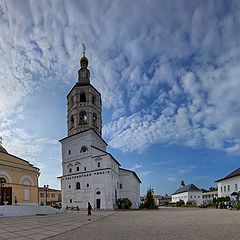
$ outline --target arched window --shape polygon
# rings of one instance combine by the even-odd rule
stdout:
[[[92,102],[94,105],[96,101],[94,100],[96,100],[95,95],[92,95]]]
[[[87,115],[85,111],[83,111],[79,113],[79,123],[84,124],[82,123],[87,123]]]
[[[89,151],[87,150],[89,149],[85,146],[82,146],[80,152],[80,153],[85,152]]]
[[[76,189],[80,189],[80,182],[77,182],[76,185]]]
[[[70,102],[70,105],[73,106],[74,104],[74,99],[72,95]]]
[[[97,116],[94,112],[93,115],[93,125],[97,126]]]
[[[80,96],[80,102],[86,102],[86,94],[85,93],[81,93]]]
[[[70,120],[70,127],[73,127],[74,125],[74,119],[73,115],[71,115]]]

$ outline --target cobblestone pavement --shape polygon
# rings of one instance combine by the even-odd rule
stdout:
[[[64,240],[66,239],[73,240],[152,240],[156,239],[161,240],[240,240],[240,211],[233,211],[222,209],[197,209],[175,208],[163,208],[157,211],[118,211],[114,214],[93,223],[57,236],[49,238],[49,240]]]
[[[96,221],[107,216],[116,213],[112,211],[93,211],[93,215],[89,218],[86,211],[76,211],[67,213],[67,212],[54,215],[40,216],[11,217],[0,217],[0,239],[17,240],[39,240],[48,238],[59,234],[64,233],[83,226]],[[88,220],[91,219],[91,221]],[[71,238],[65,238],[70,239]]]

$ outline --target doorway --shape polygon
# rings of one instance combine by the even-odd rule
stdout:
[[[12,187],[2,187],[0,194],[0,204],[2,205],[6,204],[4,203],[7,202],[7,205],[12,205]]]
[[[96,199],[96,208],[99,209],[100,209],[101,205],[101,199]]]

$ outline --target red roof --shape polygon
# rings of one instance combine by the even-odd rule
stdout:
[[[223,178],[215,181],[216,182],[217,182],[228,179],[234,177],[239,176],[240,174],[240,168],[239,168],[235,170]]]

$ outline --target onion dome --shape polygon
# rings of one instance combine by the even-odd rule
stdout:
[[[87,68],[88,64],[88,60],[87,57],[83,56],[80,60],[80,64],[81,68]]]

